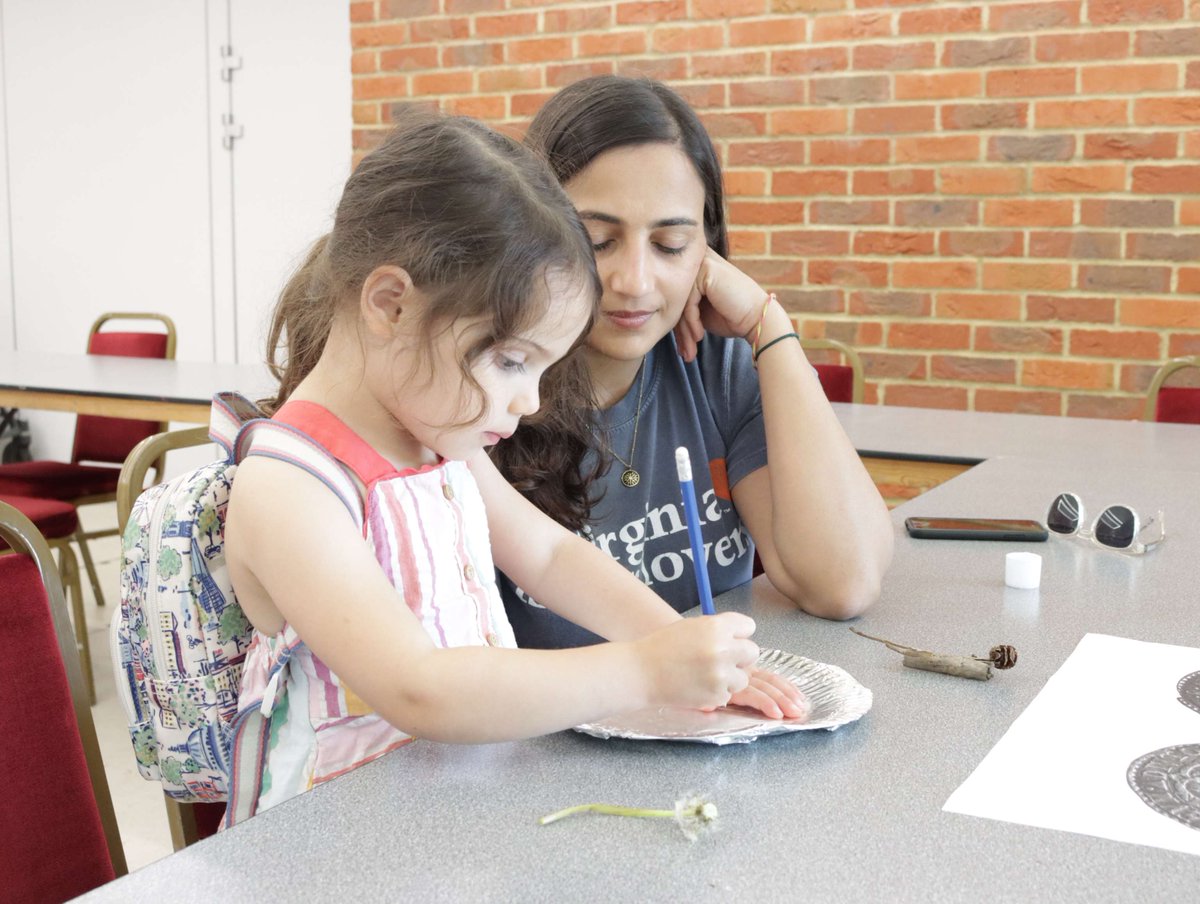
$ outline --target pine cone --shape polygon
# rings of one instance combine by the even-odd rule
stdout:
[[[1018,657],[1017,649],[1010,645],[996,645],[990,649],[988,658],[995,667],[999,670],[1003,670],[1011,668],[1016,664]]]

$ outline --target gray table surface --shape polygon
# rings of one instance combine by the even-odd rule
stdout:
[[[265,365],[140,358],[120,356],[31,352],[5,352],[0,358],[0,387],[70,394],[100,394],[121,398],[206,404],[217,391],[235,390],[252,397],[264,393],[274,385]]]
[[[833,407],[842,426],[860,454],[973,463],[1003,455],[1022,455],[1055,459],[1073,459],[1083,464],[1168,465],[1179,462],[1200,463],[1200,426],[1021,414],[965,411],[835,403]]]
[[[1018,647],[1020,664],[985,683],[902,668],[899,655],[851,633],[846,625],[797,614],[762,578],[721,596],[718,608],[746,610],[757,619],[759,643],[841,666],[874,692],[874,707],[859,721],[832,732],[800,732],[733,746],[599,739],[570,732],[519,742],[463,748],[421,741],[92,893],[90,901],[329,900],[598,900],[763,899],[826,901],[1191,901],[1200,896],[1200,858],[1160,849],[943,812],[944,804],[1089,631],[1189,646],[1200,645],[1200,592],[1195,561],[1200,545],[1200,470],[1080,468],[1076,463],[1000,458],[986,462],[894,511],[898,547],[879,602],[855,623],[863,630],[910,645],[960,654],[981,654],[1002,641]],[[1118,500],[1146,514],[1167,510],[1169,540],[1147,557],[1130,557],[1053,535],[1047,544],[911,540],[901,530],[905,515],[942,514],[1041,518],[1055,493],[1078,492],[1093,511]],[[710,792],[721,811],[722,830],[690,843],[668,823],[585,814],[541,828],[536,817],[568,805],[595,801],[664,808],[691,789]],[[1042,586],[1038,591],[1010,590],[1003,583],[1004,554],[1022,548],[1044,555]],[[1048,749],[1047,769],[1070,769]]]
[[[1119,463],[1150,466],[1178,461],[1200,461],[1200,426],[1044,416],[838,403],[832,406],[855,448],[864,454],[974,463],[1001,455],[1028,455],[1044,458],[1070,458],[1093,463]],[[205,404],[220,390],[236,390],[254,399],[268,394],[275,384],[262,363],[239,364],[128,358],[124,357],[20,352],[0,355],[0,388],[9,388]]]

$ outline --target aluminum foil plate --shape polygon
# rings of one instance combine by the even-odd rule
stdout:
[[[777,720],[765,718],[757,711],[739,707],[724,707],[712,712],[672,707],[654,707],[623,714],[600,721],[576,726],[574,730],[600,738],[685,741],[720,745],[751,742],[762,736],[818,729],[832,730],[860,718],[872,705],[872,693],[841,668],[778,650],[763,650],[757,663],[758,669],[784,675],[806,695],[811,708],[806,720]]]

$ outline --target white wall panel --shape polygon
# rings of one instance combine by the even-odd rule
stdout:
[[[177,320],[180,358],[209,359],[212,347],[207,102],[205,83],[206,24],[203,4],[129,0],[93,3],[76,0],[4,0],[8,145],[13,238],[13,272],[18,350],[82,351],[88,324],[105,310],[165,309]]]
[[[6,113],[16,348],[21,351],[82,352],[90,323],[103,311],[149,309],[169,312],[179,328],[179,358],[210,359],[212,344],[212,290],[205,76],[206,29],[203,3],[160,3],[153,0],[3,0]],[[73,424],[71,416],[29,411],[36,456],[66,456]]]
[[[0,3],[0,354],[15,348],[14,323],[15,316],[12,293],[10,213],[8,190],[6,106],[5,101],[5,49],[4,7]]]
[[[240,361],[261,361],[270,312],[284,282],[309,244],[331,227],[334,210],[352,163],[352,141],[349,3],[343,0],[233,0],[229,22],[234,48],[244,63],[233,79],[233,107],[236,120],[244,126],[244,137],[237,142],[233,160],[236,240],[237,343]]]
[[[327,227],[352,159],[349,0],[102,0],[0,0],[3,60],[0,116],[7,153],[7,208],[0,224],[0,350],[81,352],[89,323],[104,310],[154,309],[170,314],[179,326],[179,359],[261,361],[266,323],[275,297],[303,248]],[[36,455],[65,456],[72,422],[68,416],[32,411]],[[231,153],[222,146],[222,115],[231,112],[244,131]],[[228,83],[220,77],[221,46],[228,43],[243,62]]]

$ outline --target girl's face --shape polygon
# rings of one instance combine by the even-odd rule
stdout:
[[[600,315],[587,340],[592,351],[617,360],[638,361],[678,322],[708,247],[702,223],[706,189],[690,159],[675,144],[655,143],[611,149],[599,155],[564,186],[591,236],[604,291]]]
[[[488,325],[488,320],[460,321],[437,334],[426,351],[431,372],[427,383],[418,378],[400,386],[392,410],[402,427],[422,445],[446,459],[465,459],[513,434],[521,418],[535,413],[540,406],[539,381],[548,368],[567,354],[582,333],[592,309],[592,296],[576,278],[550,276],[547,281],[552,297],[545,315],[529,331],[486,350],[471,363],[471,372],[483,395],[466,381],[459,366],[460,351],[470,346]],[[461,422],[479,413],[482,401],[482,416],[467,424]]]

